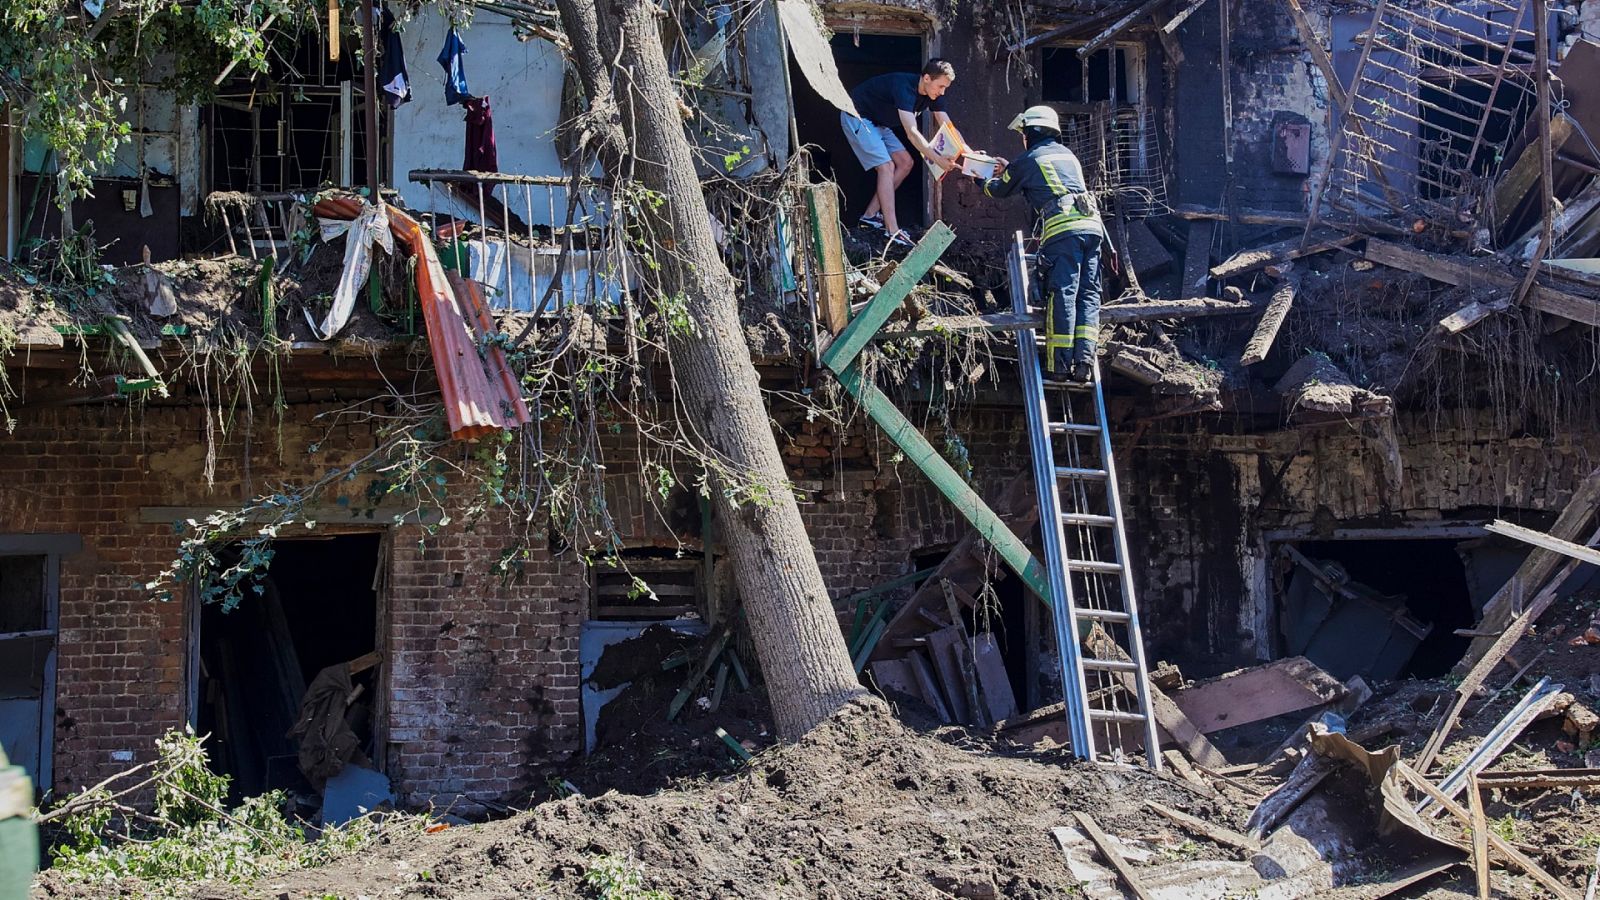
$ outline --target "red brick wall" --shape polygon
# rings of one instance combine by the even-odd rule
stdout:
[[[205,484],[206,419],[199,408],[56,407],[20,409],[17,433],[0,440],[0,465],[8,475],[0,500],[0,533],[68,533],[81,535],[83,550],[62,562],[54,766],[56,791],[70,792],[153,756],[155,737],[187,720],[188,600],[156,601],[143,586],[172,561],[179,539],[169,524],[141,524],[140,508],[230,506],[286,483],[304,483],[367,452],[374,444],[370,427],[358,424],[329,429],[312,418],[329,406],[292,405],[281,433],[264,410],[251,425],[238,413],[217,440],[214,488]],[[393,528],[380,618],[388,659],[385,765],[405,801],[464,807],[457,798],[499,799],[521,787],[527,768],[566,757],[580,746],[578,635],[589,604],[584,566],[571,555],[554,557],[539,539],[519,578],[505,584],[490,568],[508,542],[507,524],[492,518],[467,529],[458,521],[432,536],[413,525]],[[895,450],[869,422],[859,419],[824,441],[838,451],[827,459],[812,456],[794,474],[825,578],[838,597],[910,571],[913,553],[960,538],[962,525],[913,465],[894,462]],[[986,495],[995,496],[1020,465],[1021,435],[1008,411],[976,413],[956,421]],[[625,456],[637,443],[608,438],[608,473],[620,476],[634,469]],[[635,527],[649,516],[634,496],[613,504]],[[363,480],[340,487],[353,506],[365,505]],[[630,479],[613,476],[607,484],[624,488]]]

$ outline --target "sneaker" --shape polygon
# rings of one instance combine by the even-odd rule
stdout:
[[[886,230],[881,213],[870,216],[862,216],[857,223],[861,227],[871,228],[880,231]]]
[[[899,246],[910,248],[915,246],[915,242],[905,230],[901,229],[896,232],[889,238],[888,243],[890,247]]]

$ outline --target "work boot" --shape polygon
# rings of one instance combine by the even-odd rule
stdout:
[[[1087,384],[1093,380],[1093,367],[1088,362],[1078,362],[1073,365],[1068,377],[1071,381],[1082,384]]]

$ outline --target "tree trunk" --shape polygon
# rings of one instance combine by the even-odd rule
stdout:
[[[726,478],[713,471],[713,504],[731,559],[781,737],[792,739],[802,735],[849,700],[865,693],[856,677],[780,457],[739,318],[733,280],[714,243],[708,211],[680,114],[681,101],[671,80],[661,40],[659,8],[641,0],[599,0],[597,28],[617,41],[618,55],[601,60],[630,145],[626,162],[634,179],[665,202],[650,212],[652,232],[672,238],[655,246],[663,296],[681,297],[694,331],[668,336],[681,410],[701,451],[732,475]],[[563,0],[560,7],[576,56],[608,44],[604,38],[586,41],[571,33],[594,7],[593,0]],[[592,61],[579,60],[579,72],[596,70]]]

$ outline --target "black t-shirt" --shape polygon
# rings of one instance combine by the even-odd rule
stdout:
[[[899,125],[898,111],[905,110],[918,115],[926,108],[942,112],[944,108],[943,98],[931,100],[917,91],[920,75],[916,73],[897,72],[877,76],[861,83],[851,91],[851,98],[863,118],[879,126],[894,127]]]

